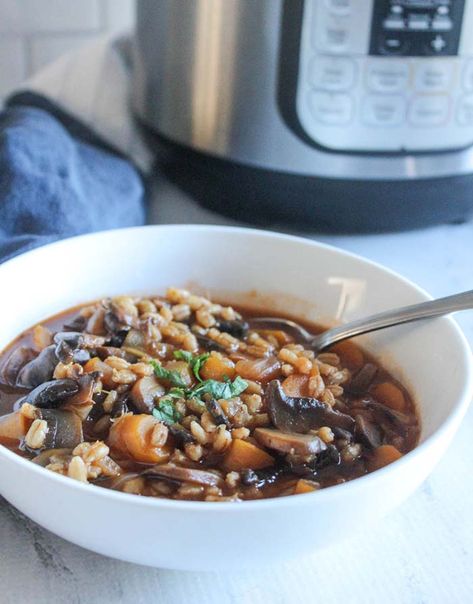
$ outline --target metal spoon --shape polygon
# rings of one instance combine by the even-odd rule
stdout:
[[[415,321],[439,316],[462,310],[473,309],[473,290],[442,298],[387,311],[335,327],[314,336],[301,326],[293,321],[271,317],[260,317],[250,320],[250,326],[256,328],[266,326],[274,328],[288,329],[294,332],[312,348],[316,351],[321,351],[331,345],[349,338],[393,326]]]

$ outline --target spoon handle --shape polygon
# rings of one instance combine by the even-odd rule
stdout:
[[[354,321],[328,330],[313,338],[312,344],[316,349],[321,350],[335,343],[346,339],[392,326],[419,320],[443,315],[460,310],[473,309],[473,290],[434,300],[408,306],[398,309],[386,311],[368,318]]]

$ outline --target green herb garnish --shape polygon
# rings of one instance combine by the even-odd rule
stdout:
[[[179,350],[174,352],[174,358],[181,360],[185,360],[190,366],[196,378],[200,383],[194,388],[188,388],[179,372],[165,369],[157,360],[150,360],[157,378],[166,379],[174,385],[166,395],[162,397],[153,411],[153,416],[164,423],[169,425],[180,421],[182,415],[175,409],[174,398],[194,399],[203,404],[200,399],[204,394],[208,394],[215,399],[229,399],[239,395],[246,390],[249,384],[238,375],[233,381],[227,378],[222,382],[213,379],[203,380],[200,375],[200,370],[210,355],[206,353],[196,356],[187,351]]]
[[[171,425],[181,420],[182,416],[176,409],[173,400],[166,396],[161,399],[157,404],[152,413],[155,418],[164,423],[168,425]]]
[[[159,378],[168,380],[175,386],[182,388],[186,388],[186,382],[178,371],[169,370],[164,368],[161,363],[155,360],[151,360],[150,362],[154,369],[155,375]]]
[[[189,363],[191,363],[192,359],[193,359],[193,355],[191,352],[183,350],[175,350],[173,354],[174,358],[179,360],[183,360]]]
[[[199,374],[200,370],[205,362],[209,357],[211,353],[204,353],[200,355],[196,356],[192,355],[190,352],[182,350],[178,350],[173,353],[175,358],[177,359],[186,361],[190,366],[196,378],[199,382],[203,381]]]
[[[228,399],[239,395],[248,387],[248,383],[239,376],[238,376],[232,381],[229,380],[221,382],[211,379],[203,381],[195,388],[191,391],[191,397],[199,398],[204,394],[209,394],[216,399]]]

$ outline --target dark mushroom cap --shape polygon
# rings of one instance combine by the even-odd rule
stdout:
[[[354,419],[350,416],[339,412],[333,409],[329,405],[311,397],[289,397],[284,391],[279,380],[272,380],[268,386],[266,393],[266,399],[270,416],[273,423],[280,431],[288,432],[306,433],[310,430],[325,426],[342,428],[350,431],[354,425]]]

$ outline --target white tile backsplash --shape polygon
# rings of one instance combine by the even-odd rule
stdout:
[[[135,0],[0,0],[0,99],[6,96],[27,77],[62,54],[83,44],[100,34],[133,28]]]

